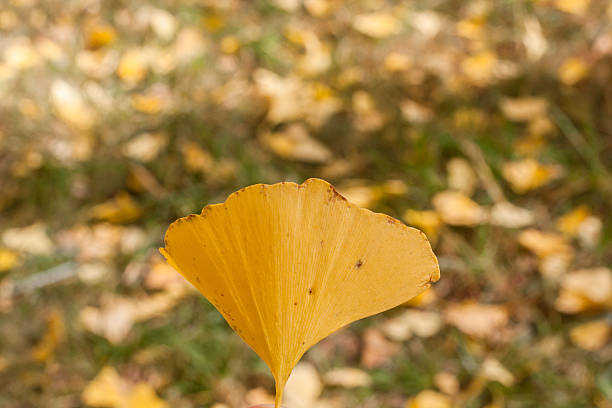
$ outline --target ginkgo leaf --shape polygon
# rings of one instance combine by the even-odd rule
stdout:
[[[160,250],[167,260],[218,309],[230,325],[270,367],[277,384],[276,405],[280,403],[284,386],[291,371],[306,350],[329,334],[354,321],[398,306],[423,291],[439,278],[439,266],[425,235],[386,215],[374,213],[351,204],[328,183],[319,179],[310,179],[302,184],[282,183],[272,185],[256,184],[230,195],[224,203],[205,207],[201,214],[181,218],[170,226],[165,237],[165,247]]]

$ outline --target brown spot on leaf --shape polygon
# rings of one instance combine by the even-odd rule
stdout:
[[[356,268],[360,268],[363,264],[363,262],[360,258],[356,263],[355,266]]]

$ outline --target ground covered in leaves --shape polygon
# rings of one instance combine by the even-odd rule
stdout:
[[[145,2],[85,0],[3,0],[0,17],[0,407],[242,407],[269,401],[274,385],[265,365],[242,343],[213,308],[164,263],[157,251],[167,224],[250,184],[321,177],[331,182],[354,203],[393,216],[426,231],[440,260],[442,278],[433,288],[405,306],[351,325],[315,346],[296,369],[286,391],[289,408],[382,407],[612,407],[612,99],[612,7],[607,0],[422,1],[344,0],[164,0]]]

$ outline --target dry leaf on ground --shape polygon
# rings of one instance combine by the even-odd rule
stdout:
[[[577,346],[588,351],[594,351],[600,349],[609,342],[610,337],[612,333],[612,324],[606,320],[602,319],[578,325],[570,330],[569,336],[572,342]]]
[[[119,376],[114,367],[104,366],[92,381],[87,384],[82,394],[82,399],[85,404],[93,407],[108,408],[167,408],[168,404],[159,398],[156,394],[154,389],[147,383],[141,382],[137,383],[133,383]]]
[[[494,305],[468,302],[460,304],[452,304],[447,307],[444,312],[445,319],[449,324],[453,325],[466,334],[480,338],[487,338],[499,332],[499,330],[505,328],[508,323],[509,315],[507,307],[503,305]]]
[[[299,408],[311,408],[317,401],[323,389],[323,386],[319,375],[315,367],[309,363],[303,362],[297,364],[287,382],[285,390],[285,398],[284,403],[288,406]]]
[[[487,214],[485,210],[463,193],[458,191],[446,190],[435,195],[432,200],[433,205],[443,222],[450,225],[457,226],[475,226],[486,220]]]
[[[502,168],[502,173],[504,177],[510,184],[513,190],[518,194],[523,194],[529,191],[543,186],[561,177],[564,172],[562,167],[558,165],[544,165],[532,158],[527,158],[522,160],[505,163]]]
[[[605,267],[600,267],[596,268],[576,270],[563,276],[560,282],[560,287],[559,294],[555,302],[556,309],[564,313],[573,314],[591,310],[596,310],[608,307],[612,307],[612,270]]]
[[[55,246],[47,234],[45,225],[41,223],[37,223],[26,227],[20,228],[13,228],[5,230],[2,234],[2,242],[7,248],[37,255],[41,255],[50,254],[53,250]]]
[[[446,395],[436,392],[432,390],[424,390],[411,399],[406,403],[405,408],[451,408],[452,406],[451,400]]]
[[[342,367],[333,369],[325,373],[324,377],[324,381],[327,385],[334,386],[339,386],[345,388],[367,387],[371,385],[372,381],[370,375],[366,372],[357,368],[351,367]]]

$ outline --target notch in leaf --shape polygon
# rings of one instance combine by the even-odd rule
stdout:
[[[287,182],[271,185],[257,184],[245,188],[230,195],[225,203],[206,206],[199,215],[190,215],[172,223],[165,234],[165,248],[159,249],[170,264],[201,292],[217,309],[237,334],[267,363],[276,381],[276,407],[280,404],[284,386],[294,366],[309,348],[333,332],[356,320],[379,313],[399,305],[419,294],[439,278],[439,266],[427,238],[421,231],[406,226],[396,219],[360,208],[350,203],[328,183],[319,179],[310,179],[299,185]]]

